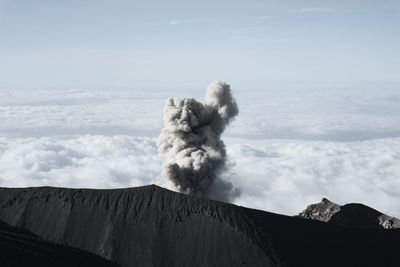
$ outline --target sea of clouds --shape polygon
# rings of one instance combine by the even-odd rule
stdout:
[[[298,213],[307,205],[326,197],[339,204],[350,202],[361,202],[394,216],[400,216],[400,92],[392,89],[330,89],[245,90],[231,86],[239,104],[240,114],[223,136],[227,148],[230,169],[223,176],[241,190],[241,195],[235,200],[235,204],[291,215]],[[175,96],[190,96],[200,100],[204,92],[203,87],[197,91],[149,90],[29,90],[0,89],[0,187],[47,186],[110,188],[164,183],[160,174],[164,157],[157,152],[156,138],[162,127],[162,113],[166,99]]]

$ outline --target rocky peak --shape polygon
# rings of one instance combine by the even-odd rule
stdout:
[[[400,220],[394,217],[389,216],[372,208],[362,204],[352,203],[341,206],[325,198],[324,198],[318,203],[309,205],[305,210],[298,215],[298,217],[332,223],[340,225],[367,228],[388,229],[400,228]]]
[[[326,198],[323,198],[321,202],[314,204],[309,205],[305,210],[297,216],[302,217],[308,219],[312,219],[321,221],[326,222],[330,221],[331,217],[337,212],[340,211],[340,206],[337,204],[332,202]]]

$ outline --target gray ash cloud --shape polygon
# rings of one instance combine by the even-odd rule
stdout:
[[[174,98],[168,99],[164,111],[164,126],[157,141],[159,151],[166,154],[166,161],[163,168],[163,176],[174,189],[183,193],[226,201],[230,201],[240,193],[231,183],[222,179],[221,175],[226,165],[226,153],[225,144],[220,138],[226,127],[239,112],[237,104],[232,95],[229,84],[219,81],[214,81],[207,89],[204,104],[192,98]]]

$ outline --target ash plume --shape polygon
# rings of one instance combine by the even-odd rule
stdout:
[[[238,105],[232,96],[230,86],[222,81],[214,81],[207,89],[204,103],[199,102],[192,98],[168,98],[164,111],[164,126],[157,141],[158,150],[166,155],[166,161],[163,167],[163,176],[167,181],[167,186],[183,193],[225,201],[230,201],[239,194],[239,190],[234,188],[232,184],[222,179],[221,175],[226,165],[226,153],[225,144],[221,139],[221,135],[227,126],[238,113]]]

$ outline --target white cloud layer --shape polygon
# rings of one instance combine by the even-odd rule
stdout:
[[[308,204],[319,201],[324,196],[340,204],[351,202],[362,202],[389,214],[400,217],[400,137],[358,142],[328,142],[227,139],[227,150],[232,167],[225,177],[242,190],[241,196],[236,200],[236,204],[254,208],[292,215],[301,211]],[[87,135],[67,138],[56,137],[26,138],[0,138],[0,186],[14,187],[29,186],[42,186],[46,185],[70,187],[108,188],[138,186],[154,183],[159,184],[165,183],[160,177],[163,159],[157,152],[155,139],[145,137]]]
[[[320,201],[324,197],[340,204],[355,202],[366,204],[388,214],[400,217],[400,138],[388,138],[358,142],[329,142],[262,140],[254,141],[233,139],[229,141],[228,152],[234,164],[232,171],[233,184],[242,190],[242,194],[237,203],[246,206],[288,214],[294,214],[305,208],[306,205]]]
[[[101,136],[97,135],[65,138],[57,138],[53,137],[12,139],[4,138],[0,139],[0,186],[11,187],[39,186],[80,187],[97,188],[110,188],[139,186],[154,183],[160,183],[161,158],[158,154],[155,141],[149,138],[122,136]]]
[[[224,135],[231,167],[225,177],[243,192],[235,203],[242,205],[292,215],[302,210],[306,205],[326,197],[337,203],[361,202],[400,218],[400,91],[387,89],[333,90],[313,90],[309,89],[249,91],[232,86],[241,113]],[[163,159],[157,152],[155,140],[162,127],[162,110],[167,98],[173,96],[190,96],[200,100],[204,91],[163,91],[151,90],[145,91],[23,90],[4,90],[0,91],[0,186],[53,186],[107,188],[137,186],[153,183],[163,184],[160,173]]]
[[[227,131],[226,136],[250,139],[294,139],[336,141],[355,141],[400,136],[400,91],[387,89],[371,90],[313,90],[309,89],[297,90],[276,90],[250,91],[232,86],[241,112],[236,120]],[[190,96],[201,100],[204,92],[200,88],[198,91],[159,91],[155,90],[139,91],[108,91],[56,90],[41,91],[33,90],[0,90],[0,136],[15,137],[32,137],[79,134],[91,134],[116,135],[120,134],[157,137],[162,127],[162,114],[166,99],[172,96]]]

